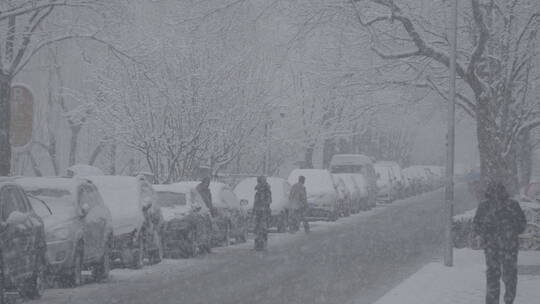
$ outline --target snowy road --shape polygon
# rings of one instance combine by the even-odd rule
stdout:
[[[29,303],[81,304],[85,303],[129,303],[133,304],[160,303],[221,303],[225,304],[304,303],[372,303],[424,264],[439,256],[444,227],[442,201],[443,191],[437,191],[386,206],[358,215],[343,219],[336,223],[314,223],[313,232],[308,235],[301,233],[293,235],[272,235],[268,252],[260,253],[251,250],[251,243],[225,248],[216,248],[213,254],[195,259],[173,261],[168,259],[161,264],[138,271],[126,270],[115,270],[107,283],[99,284],[89,284],[73,290],[65,289],[47,290],[42,300]],[[460,185],[456,194],[456,213],[473,208],[475,204]]]

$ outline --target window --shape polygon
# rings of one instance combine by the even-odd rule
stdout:
[[[20,212],[27,213],[31,210],[29,206],[29,203],[26,196],[22,191],[22,190],[15,188],[13,188],[14,194],[16,198],[18,207],[18,209]]]
[[[166,192],[157,192],[157,201],[160,207],[171,208],[173,208],[177,206],[184,206],[187,204],[186,200],[186,196],[184,193]]]
[[[14,188],[12,187],[5,187],[1,194],[2,210],[2,219],[5,221],[13,211],[18,211],[18,205],[17,196]]]

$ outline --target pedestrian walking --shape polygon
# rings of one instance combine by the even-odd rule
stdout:
[[[209,188],[210,184],[210,177],[204,177],[201,181],[196,187],[197,192],[199,193],[203,201],[208,209],[210,210],[212,217],[216,217],[216,211],[213,205],[211,192]]]
[[[289,231],[293,233],[299,230],[301,222],[303,224],[304,230],[307,234],[310,228],[309,226],[309,222],[306,220],[305,215],[308,207],[307,202],[307,195],[305,185],[305,176],[299,176],[297,183],[292,186],[290,192],[289,196],[290,210],[290,224]]]
[[[517,264],[519,245],[518,235],[523,233],[526,227],[526,218],[518,202],[511,199],[504,186],[500,183],[491,183],[486,187],[485,199],[480,202],[473,221],[473,227],[475,232],[482,240],[487,268],[486,273],[486,304],[498,304],[500,296],[500,282],[501,276],[505,286],[504,300],[505,304],[512,304],[516,296],[517,280]]]
[[[255,188],[255,193],[254,202],[253,213],[255,217],[255,230],[254,228],[255,236],[255,250],[259,251],[266,250],[267,246],[268,234],[268,230],[269,222],[271,214],[270,204],[272,203],[272,198],[270,186],[267,182],[265,176],[261,176],[257,178],[257,184]]]

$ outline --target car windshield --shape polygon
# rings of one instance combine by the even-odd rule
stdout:
[[[170,192],[156,192],[157,196],[157,200],[160,207],[167,208],[173,208],[179,206],[183,206],[187,205],[187,201],[186,194],[182,193]]]
[[[67,190],[63,189],[45,188],[39,188],[27,192],[32,196],[44,201],[49,207],[53,215],[63,213],[74,213],[75,207],[73,202],[71,193]],[[51,214],[48,211],[44,206],[43,203],[35,199],[31,199],[30,201],[34,210],[35,210],[38,215],[43,216],[47,216]]]
[[[332,173],[361,173],[363,170],[363,166],[361,165],[333,165],[331,169]]]

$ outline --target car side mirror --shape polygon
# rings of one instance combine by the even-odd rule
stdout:
[[[13,211],[9,216],[6,221],[6,224],[9,225],[17,225],[22,224],[27,220],[27,216],[24,214],[18,211]]]
[[[248,204],[248,200],[244,199],[241,199],[240,201],[240,205],[243,206],[247,206]]]

